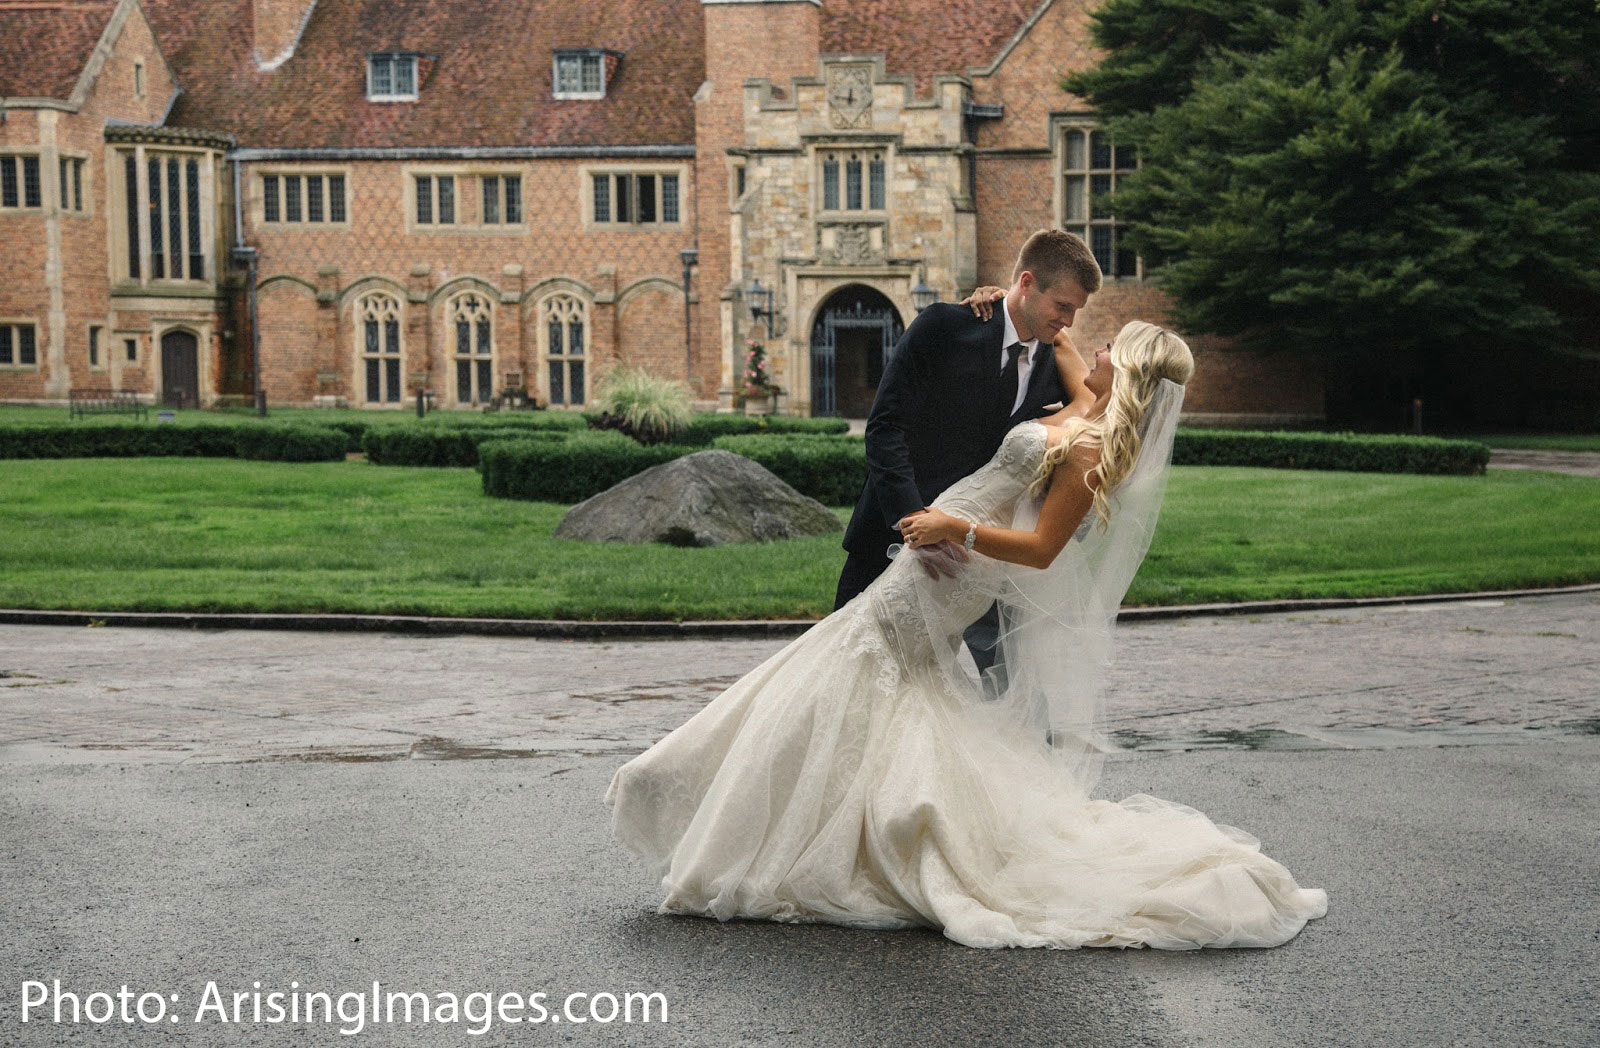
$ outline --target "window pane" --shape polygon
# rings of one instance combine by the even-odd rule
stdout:
[[[392,355],[399,355],[399,327],[398,320],[391,319],[385,322],[385,340],[383,348],[384,353]]]
[[[1067,133],[1065,166],[1067,170],[1076,171],[1086,170],[1086,135],[1081,131],[1071,131]]]
[[[576,92],[581,89],[581,75],[580,64],[578,56],[564,55],[557,58],[557,81],[556,90],[561,93]]]
[[[14,364],[13,347],[13,327],[9,325],[0,325],[0,364]]]
[[[477,321],[477,336],[478,340],[476,350],[479,355],[488,355],[491,350],[491,342],[490,321],[486,316]]]
[[[849,210],[862,210],[862,166],[859,156],[851,156],[846,159],[845,166],[846,190],[846,200],[845,207]]]
[[[598,223],[610,222],[610,177],[606,175],[595,175],[593,179],[594,221]]]
[[[454,181],[453,176],[441,176],[437,179],[439,196],[438,203],[438,219],[441,224],[453,224],[455,220]]]
[[[839,206],[839,182],[838,161],[836,157],[830,155],[823,160],[823,206],[825,210],[837,210]]]
[[[342,222],[346,219],[345,204],[345,178],[341,175],[334,175],[328,177],[329,205],[329,216],[331,222]]]
[[[563,341],[564,327],[560,319],[552,318],[548,324],[549,346],[549,355],[554,356],[561,356],[563,352]]]
[[[636,175],[638,203],[638,222],[643,223],[653,223],[657,221],[656,176],[647,174]]]
[[[1098,218],[1110,217],[1107,197],[1111,190],[1111,175],[1096,174],[1091,176],[1091,218]]]
[[[148,217],[151,253],[151,269],[153,278],[160,279],[165,278],[164,242],[160,204],[161,200],[160,185],[162,168],[158,158],[150,157],[147,164],[148,196]]]
[[[1114,229],[1114,238],[1116,271],[1113,275],[1121,277],[1132,277],[1137,275],[1137,261],[1135,252],[1126,243],[1125,238],[1121,232]]]
[[[485,177],[481,179],[482,205],[482,221],[487,224],[499,223],[499,179],[495,177]]]
[[[99,345],[100,328],[91,327],[89,330],[89,341],[88,345],[89,361],[91,367],[98,367],[100,362]]]
[[[397,56],[394,61],[395,81],[395,93],[399,95],[412,95],[416,93],[415,75],[416,71],[416,60],[414,56]]]
[[[469,321],[465,319],[459,319],[456,325],[456,351],[458,355],[465,356],[471,354],[471,326]]]
[[[183,266],[184,246],[182,238],[181,217],[182,211],[179,161],[174,157],[169,157],[167,163],[167,213],[166,217],[169,233],[170,252],[168,260],[172,278],[180,280],[183,276]]]
[[[584,383],[584,363],[580,360],[574,360],[569,363],[570,373],[569,403],[575,405],[581,405],[585,403]]]
[[[128,153],[124,159],[125,198],[127,217],[128,273],[131,278],[138,279],[141,273],[140,257],[141,251],[138,222],[139,216],[137,184],[137,162],[134,154]]]
[[[469,360],[461,359],[457,361],[456,375],[457,381],[457,400],[461,403],[470,403],[472,399],[471,390],[471,364]]]
[[[72,180],[75,208],[79,212],[84,210],[82,186],[82,175],[84,163],[81,159],[72,161]]]
[[[615,221],[623,223],[632,221],[630,204],[632,179],[629,175],[615,175],[616,214]]]
[[[582,91],[588,93],[596,93],[602,91],[601,72],[601,57],[597,55],[583,56],[582,65]]]
[[[680,220],[679,195],[679,179],[677,175],[661,175],[662,222],[675,223]]]
[[[20,206],[17,157],[0,157],[0,206],[15,208]]]
[[[400,362],[398,358],[389,358],[384,362],[387,382],[385,399],[389,402],[399,402],[401,393],[400,370]]]
[[[365,362],[366,400],[370,402],[381,402],[382,394],[380,382],[381,376],[381,361],[374,357],[368,357]]]
[[[301,200],[302,181],[299,176],[285,177],[285,217],[288,222],[302,222],[303,214]]]
[[[126,360],[134,363],[137,359],[137,346],[138,344],[136,339],[125,339],[125,352]]]
[[[884,160],[881,155],[875,155],[870,159],[869,170],[869,208],[876,210],[882,210],[885,206],[885,173]]]
[[[569,356],[581,356],[584,352],[584,331],[582,322],[574,319],[569,326]]]
[[[1108,225],[1092,226],[1090,242],[1093,253],[1102,271],[1108,273],[1112,271],[1113,262],[1112,251],[1112,228]]]
[[[266,176],[263,180],[264,208],[264,221],[269,222],[280,222],[279,180],[278,176]]]
[[[522,222],[521,188],[521,176],[506,176],[503,183],[504,193],[504,221],[509,224],[518,224]]]
[[[68,172],[69,166],[68,158],[62,156],[59,160],[59,183],[60,207],[64,210],[70,210],[70,185]]]
[[[1082,175],[1072,175],[1065,178],[1065,216],[1068,221],[1083,221],[1087,216],[1086,193],[1086,177]]]
[[[488,400],[493,394],[492,376],[492,362],[487,360],[479,360],[477,366],[477,395],[480,400]]]
[[[420,176],[415,179],[416,184],[417,224],[429,224],[433,222],[432,211],[432,178],[425,176]]]
[[[1090,152],[1091,168],[1095,170],[1109,169],[1112,165],[1112,156],[1109,137],[1103,132],[1096,131],[1090,134]]]
[[[39,158],[35,156],[22,157],[24,201],[24,206],[32,208],[42,207],[42,199]]]
[[[17,326],[18,343],[17,362],[21,365],[28,366],[37,364],[35,339],[36,335],[34,326],[30,324]]]
[[[198,161],[191,160],[186,163],[186,195],[189,257],[189,278],[194,279],[204,279],[204,255],[202,247]]]
[[[365,349],[366,354],[376,354],[380,352],[379,343],[379,321],[370,318],[364,323]]]
[[[548,362],[549,374],[549,395],[551,404],[566,404],[564,381],[564,364],[560,361],[552,360]]]
[[[311,222],[322,222],[324,218],[324,180],[322,176],[308,176],[306,180],[307,212],[307,220]]]
[[[389,56],[379,56],[371,57],[372,95],[377,96],[385,96],[393,94],[393,88],[391,62]]]

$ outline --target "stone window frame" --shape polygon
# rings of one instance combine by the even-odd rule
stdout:
[[[526,236],[530,229],[528,189],[531,182],[530,171],[526,166],[500,163],[422,163],[403,165],[403,206],[405,210],[405,230],[406,234],[467,236]],[[483,180],[487,178],[515,176],[521,180],[521,221],[516,223],[498,222],[491,225],[483,221]],[[432,179],[434,221],[427,223],[418,222],[417,195],[419,178]],[[442,177],[452,179],[453,223],[437,222],[438,198],[437,180]]]
[[[125,285],[210,287],[216,284],[223,268],[216,254],[218,216],[216,212],[217,188],[212,151],[175,145],[136,145],[120,146],[110,152],[109,224],[112,234],[114,280]],[[198,181],[194,215],[199,216],[198,242],[202,276],[154,276],[150,238],[151,230],[147,223],[149,202],[148,165],[152,158],[180,159],[185,180],[189,162],[194,162]],[[182,202],[184,223],[180,225],[186,272],[190,269],[191,249],[197,241],[189,235],[191,214],[185,186]],[[129,214],[128,162],[131,157],[134,161],[135,175],[134,202],[138,206]],[[139,260],[137,273],[131,263],[130,222],[138,227],[139,239],[136,248]],[[165,248],[170,248],[170,225],[164,229]],[[170,204],[170,195],[163,193],[162,204]]]
[[[108,370],[110,344],[106,336],[107,326],[102,323],[91,323],[86,326],[86,358],[90,372],[102,372]]]
[[[535,313],[539,362],[538,387],[549,408],[588,408],[595,382],[593,345],[592,300],[567,288],[551,291],[540,300]],[[555,356],[551,352],[550,322],[553,318],[552,309],[559,306],[568,320],[577,319],[582,333],[583,350],[580,354],[563,353]],[[575,361],[582,369],[582,399],[575,402],[568,397],[560,401],[554,399],[550,377],[551,364],[561,366],[566,390],[571,390],[572,365]],[[570,344],[570,324],[564,325],[567,341],[563,348]]]
[[[93,169],[92,158],[89,154],[74,151],[58,150],[56,172],[58,209],[63,214],[84,219],[92,216],[94,195],[91,179]]]
[[[1119,166],[1116,144],[1097,117],[1089,114],[1072,114],[1056,118],[1052,124],[1053,213],[1056,226],[1083,237],[1094,251],[1094,229],[1109,230],[1112,241],[1109,258],[1112,264],[1109,268],[1102,262],[1103,278],[1109,282],[1142,282],[1148,276],[1143,258],[1132,253],[1132,272],[1122,272],[1126,255],[1116,249],[1117,235],[1126,227],[1109,214],[1097,215],[1094,210],[1092,196],[1095,177],[1107,177],[1113,191],[1118,178],[1138,169],[1142,161],[1135,155],[1132,167]],[[1082,133],[1084,145],[1083,165],[1074,164],[1069,171],[1068,138],[1071,133]],[[1109,140],[1111,166],[1095,167],[1093,138],[1102,134]],[[1069,181],[1081,177],[1085,191],[1092,195],[1079,202],[1082,207],[1070,214]]]
[[[357,388],[360,404],[364,407],[393,405],[403,407],[407,390],[405,341],[406,305],[401,295],[388,288],[374,288],[361,293],[353,302],[351,313],[356,372],[354,384]],[[371,361],[377,361],[382,365],[378,376],[382,397],[376,401],[369,398],[368,372]],[[379,332],[379,351],[374,354],[367,351],[366,328],[369,322],[382,322],[386,327]],[[387,324],[393,322],[393,352],[386,351],[388,340]]]
[[[848,216],[887,217],[891,211],[889,198],[890,174],[895,161],[894,151],[889,145],[879,142],[865,143],[835,142],[813,146],[812,162],[815,173],[814,186],[814,205],[816,214],[833,218]],[[862,206],[858,208],[849,207],[847,159],[850,154],[860,154],[863,158],[860,187]],[[882,163],[881,206],[872,208],[872,193],[871,162],[875,158]],[[830,158],[839,163],[836,178],[836,207],[827,207],[826,173]]]
[[[420,54],[414,52],[384,51],[366,53],[366,99],[371,102],[387,103],[396,102],[415,102],[420,96]],[[410,66],[411,91],[407,93],[395,90],[394,63],[398,60],[407,60]],[[390,63],[390,89],[382,93],[376,92],[377,64],[381,61]]]
[[[115,353],[121,354],[117,359],[120,366],[139,366],[144,358],[143,343],[147,333],[143,331],[123,329],[113,331],[113,337],[118,343]],[[132,355],[128,355],[131,347]]]
[[[43,213],[48,195],[46,184],[48,174],[42,150],[35,148],[16,148],[8,146],[0,150],[0,212],[16,214]],[[37,203],[28,204],[27,181],[27,163],[30,159],[35,164],[34,183]],[[9,184],[15,203],[6,203],[5,188]]]
[[[353,169],[349,167],[319,165],[310,167],[268,166],[251,171],[253,194],[251,201],[251,219],[257,228],[278,231],[312,232],[322,230],[348,230],[352,227]],[[302,185],[301,220],[293,221],[287,218],[287,183],[281,180],[289,178],[304,180],[311,178],[323,178],[323,218],[315,222],[309,218],[309,195],[306,191],[307,183]],[[332,219],[331,181],[335,177],[343,180],[343,219]],[[268,178],[279,178],[279,213],[277,219],[268,219]]]
[[[749,180],[749,160],[744,157],[735,157],[729,159],[728,168],[728,183],[730,208],[737,209],[751,187]]]
[[[579,165],[579,190],[583,228],[587,231],[631,231],[642,232],[681,231],[688,227],[685,216],[688,210],[689,165],[682,163],[646,163],[592,164]],[[656,189],[656,219],[652,221],[618,221],[614,218],[616,203],[616,176],[642,176],[654,176]],[[597,208],[595,178],[608,176],[608,218],[603,221],[595,219]],[[676,221],[666,221],[662,217],[667,208],[662,176],[676,177]]]
[[[481,232],[492,233],[497,232],[526,233],[528,229],[528,202],[527,189],[530,181],[528,171],[521,167],[511,168],[475,168],[470,170],[465,177],[472,181],[478,196],[475,209],[478,220],[474,227]],[[503,217],[496,222],[487,221],[485,183],[490,179],[498,180],[499,207],[501,215],[505,215],[505,193],[506,179],[516,178],[518,186],[519,217],[517,221],[510,221]]]
[[[448,385],[451,403],[457,407],[471,407],[489,402],[495,391],[494,381],[499,360],[497,341],[499,322],[496,307],[496,296],[480,287],[469,286],[449,296],[444,303],[444,319],[445,357],[450,363]],[[478,394],[464,401],[460,396],[462,363],[470,364],[467,375],[472,392]],[[461,354],[459,325],[463,319],[468,320],[469,353]],[[481,322],[485,314],[489,324],[489,347],[486,353],[481,350]],[[488,389],[481,389],[484,374],[488,375]],[[472,313],[464,319],[460,313],[471,309]],[[471,305],[465,304],[468,299],[474,300]],[[483,306],[481,314],[475,308]]]
[[[0,361],[0,372],[17,373],[38,373],[41,369],[40,323],[37,317],[18,315],[0,315],[0,351],[9,356],[9,360]],[[32,329],[33,362],[29,363],[20,362],[22,340],[18,332],[24,327]]]
[[[141,59],[133,61],[133,89],[135,98],[141,100],[145,97],[145,62]]]
[[[552,57],[552,97],[557,100],[596,100],[605,98],[607,87],[606,51],[599,48],[562,48],[554,50]],[[572,71],[576,62],[577,81],[575,85],[568,75]],[[593,76],[592,87],[590,75],[592,71]]]

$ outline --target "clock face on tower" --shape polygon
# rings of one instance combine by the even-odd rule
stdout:
[[[827,95],[832,126],[836,128],[853,129],[870,127],[870,112],[872,100],[872,82],[870,68],[863,66],[835,66],[830,68]]]

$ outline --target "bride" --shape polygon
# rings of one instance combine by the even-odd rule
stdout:
[[[1090,798],[1108,742],[1100,735],[1101,699],[1116,611],[1149,544],[1161,501],[1183,389],[1194,367],[1187,345],[1169,331],[1136,321],[1126,325],[1084,381],[1095,401],[1011,429],[991,461],[900,523],[907,544],[871,587],[756,668],[660,742],[618,770],[607,793],[615,836],[661,877],[661,912],[882,928],[928,926],[967,946],[1200,948],[1280,945],[1326,911],[1326,892],[1303,887],[1248,834],[1179,803],[1137,793],[1118,802]],[[1001,606],[1000,658],[980,679],[962,650],[962,630],[996,601]],[[930,570],[919,552],[947,541],[970,552],[952,570]]]

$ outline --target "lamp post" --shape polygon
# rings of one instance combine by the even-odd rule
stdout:
[[[910,294],[914,308],[920,313],[939,300],[939,294],[937,290],[927,284],[925,279],[919,278],[917,285],[910,289]]]
[[[685,345],[686,367],[685,378],[692,386],[692,366],[691,309],[690,297],[692,269],[697,263],[698,251],[694,248],[684,248],[679,253],[682,269],[684,300]]]
[[[773,338],[775,312],[773,305],[774,292],[761,286],[758,278],[752,278],[752,284],[745,290],[750,302],[750,308],[753,320],[765,318],[769,341]]]

